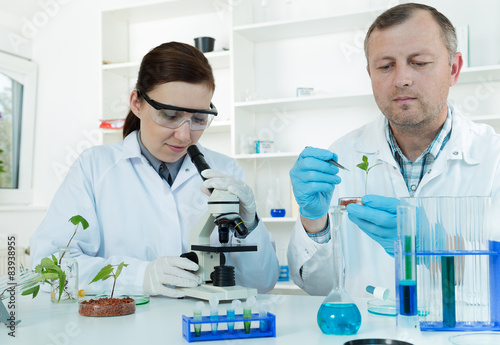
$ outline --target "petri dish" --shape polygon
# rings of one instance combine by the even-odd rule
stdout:
[[[377,344],[398,345],[412,345],[414,344],[403,341],[390,339],[379,339],[373,338],[375,339],[360,339],[349,341],[344,343],[344,345],[360,345]]]
[[[395,316],[397,315],[396,306],[394,301],[388,300],[372,299],[374,300],[371,300],[367,301],[367,309],[369,313],[377,315],[388,316]]]
[[[449,337],[449,341],[454,345],[496,345],[500,344],[500,333],[494,332],[474,332],[472,333],[466,333]]]
[[[145,293],[136,291],[132,291],[129,293],[125,293],[125,291],[117,290],[115,290],[114,297],[118,298],[127,297],[134,299],[136,305],[143,305],[149,303],[150,299],[150,295]],[[111,291],[105,291],[100,294],[97,294],[98,297],[108,297],[111,295]]]

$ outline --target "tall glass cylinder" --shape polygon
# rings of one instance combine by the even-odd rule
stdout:
[[[359,310],[353,300],[344,289],[345,266],[343,252],[343,245],[341,233],[342,231],[342,212],[340,206],[332,206],[329,211],[331,239],[333,250],[332,260],[333,260],[333,289],[323,302],[318,312],[317,317],[318,325],[323,333],[337,335],[351,335],[357,333],[361,323],[361,315]]]
[[[63,272],[65,272],[65,280],[61,297],[59,300],[59,287],[60,283],[59,280],[53,280],[52,282],[51,301],[54,303],[72,303],[78,301],[78,264],[75,258],[70,256],[70,247],[59,247],[59,257],[58,262]]]
[[[398,327],[418,329],[417,299],[417,271],[416,248],[417,229],[416,222],[416,206],[398,206],[397,211],[397,222],[398,240],[395,260],[397,261],[396,268],[397,300],[397,323]]]

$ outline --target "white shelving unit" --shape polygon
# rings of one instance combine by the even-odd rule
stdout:
[[[205,146],[235,157],[245,171],[247,180],[255,192],[259,212],[270,228],[290,228],[298,215],[291,213],[291,195],[288,174],[300,152],[306,145],[326,148],[336,139],[373,119],[379,112],[372,94],[362,44],[365,32],[376,16],[387,8],[387,1],[367,0],[365,9],[360,5],[319,0],[282,2],[240,1],[218,6],[203,0],[176,0],[138,6],[105,10],[102,14],[102,77],[102,119],[124,118],[128,109],[128,96],[134,85],[141,58],[147,50],[163,42],[175,40],[193,44],[192,38],[199,36],[216,36],[216,51],[206,55],[214,69],[217,87],[214,102],[221,114],[201,139]],[[458,84],[451,88],[450,98],[466,115],[476,121],[491,124],[500,132],[500,65],[463,68]],[[268,218],[264,208],[268,190],[279,188],[281,205],[287,210],[286,218]],[[275,153],[252,154],[251,144],[255,140],[274,140]],[[104,142],[121,139],[121,131],[103,130]],[[295,89],[299,87],[313,87],[315,92],[312,96],[296,97]],[[214,32],[199,32],[213,28]],[[261,7],[268,2],[269,7]]]
[[[107,9],[102,12],[102,33],[101,102],[102,106],[101,117],[104,120],[124,118],[128,114],[130,93],[134,88],[142,57],[151,49],[164,42],[175,41],[194,44],[193,37],[211,36],[217,39],[214,51],[205,54],[214,71],[217,87],[214,96],[214,102],[219,110],[219,114],[203,138],[205,147],[206,146],[231,155],[232,100],[231,85],[231,53],[230,48],[231,20],[220,20],[221,12],[210,2],[201,0],[179,0],[144,4],[140,5]],[[104,144],[121,140],[121,130],[102,130]]]

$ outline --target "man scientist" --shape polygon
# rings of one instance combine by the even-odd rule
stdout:
[[[457,37],[452,23],[433,7],[421,4],[408,3],[396,6],[382,13],[369,28],[364,45],[368,71],[375,100],[383,115],[372,122],[348,134],[331,145],[328,150],[310,147],[303,150],[290,172],[295,197],[300,209],[300,216],[293,230],[288,250],[288,260],[292,278],[296,284],[311,295],[327,295],[332,287],[332,280],[324,278],[332,276],[332,250],[327,212],[331,202],[336,203],[338,196],[352,196],[365,194],[365,172],[355,167],[366,154],[371,165],[381,164],[370,171],[367,193],[362,199],[363,205],[351,204],[347,206],[348,220],[345,231],[344,250],[347,273],[345,284],[347,291],[354,296],[362,297],[367,285],[394,287],[394,241],[397,236],[397,221],[396,212],[400,197],[461,196],[491,196],[493,209],[500,209],[500,137],[490,126],[474,123],[466,118],[447,100],[450,87],[456,84],[463,64],[462,55],[457,49]],[[338,160],[351,171],[346,172],[327,162],[331,159]]]

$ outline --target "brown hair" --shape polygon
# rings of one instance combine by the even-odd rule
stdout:
[[[414,3],[408,3],[395,6],[387,10],[377,17],[373,24],[369,28],[365,38],[364,45],[365,55],[368,62],[368,49],[369,37],[375,29],[381,30],[404,23],[412,17],[416,11],[421,10],[426,11],[431,14],[441,29],[441,36],[448,51],[450,66],[457,51],[457,39],[455,29],[449,19],[433,7],[427,5]]]
[[[187,44],[176,42],[169,42],[160,45],[147,53],[142,60],[139,71],[137,81],[135,88],[147,93],[160,84],[176,81],[186,82],[196,84],[204,84],[212,90],[215,90],[215,83],[212,69],[207,59],[203,53],[196,48]],[[123,137],[140,128],[140,120],[130,109],[123,128]],[[138,94],[138,98],[142,97]]]

